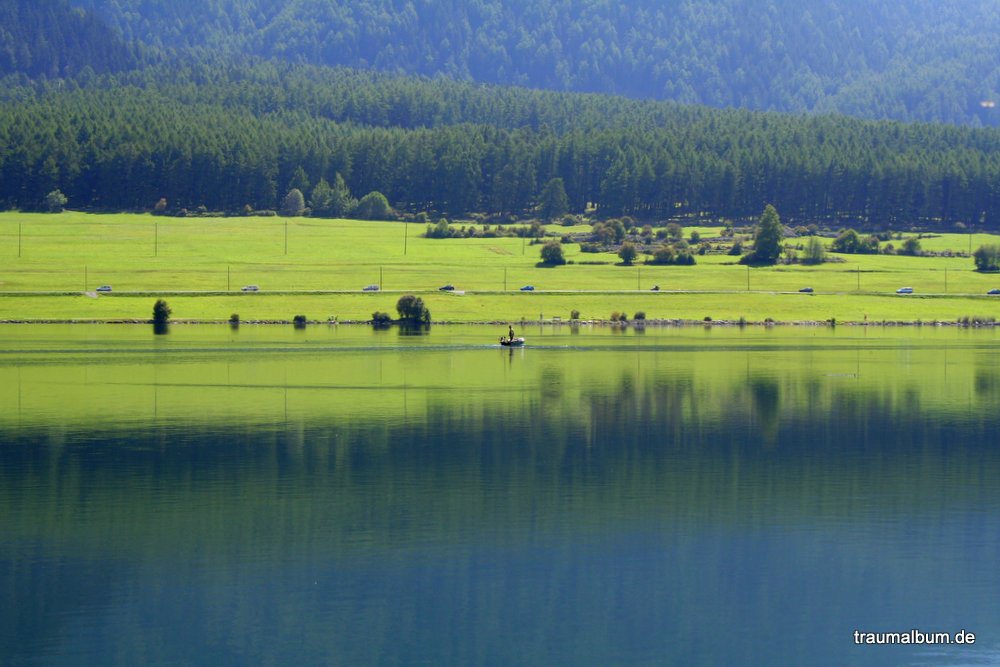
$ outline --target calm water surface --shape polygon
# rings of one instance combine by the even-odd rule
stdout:
[[[359,328],[174,327],[166,337],[132,326],[13,326],[0,328],[0,665],[662,665],[975,665],[1000,663],[1000,357],[997,333],[958,330],[762,329],[527,329],[527,349],[501,350],[490,327],[438,327],[416,337]],[[853,632],[975,632],[974,646],[855,646]]]

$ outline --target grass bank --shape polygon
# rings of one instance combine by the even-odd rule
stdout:
[[[569,265],[552,268],[538,266],[540,248],[521,238],[424,239],[424,225],[365,221],[264,218],[177,219],[138,215],[98,215],[69,212],[57,215],[0,213],[0,321],[148,319],[155,298],[167,298],[177,319],[223,321],[236,312],[245,320],[289,320],[297,313],[316,320],[366,321],[374,310],[393,312],[397,298],[406,292],[422,295],[436,321],[470,322],[568,319],[574,309],[585,319],[608,319],[614,311],[632,316],[641,310],[649,319],[790,321],[952,321],[965,316],[1000,317],[1000,301],[984,293],[1000,284],[1000,277],[975,273],[971,259],[963,257],[841,256],[844,261],[812,267],[794,265],[747,269],[725,255],[702,255],[694,267],[620,266],[615,255],[581,253],[577,245],[564,246]],[[944,235],[923,241],[925,249],[963,251],[1000,239],[991,235]],[[914,295],[895,295],[900,286],[914,287]],[[239,291],[248,283],[260,286],[258,294]],[[112,285],[112,294],[96,294],[96,286]],[[457,294],[437,291],[443,284],[455,285]],[[362,286],[381,285],[379,293],[361,292]],[[534,285],[536,292],[520,292],[523,285]],[[718,230],[701,228],[703,238]],[[808,285],[814,294],[797,292]]]

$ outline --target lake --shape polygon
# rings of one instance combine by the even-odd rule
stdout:
[[[527,327],[527,348],[502,350],[495,342],[506,327],[436,326],[421,335],[359,327],[173,326],[168,336],[130,325],[15,325],[0,327],[0,665],[793,665],[968,665],[1000,662],[1000,346],[995,331],[946,328],[681,328]],[[976,634],[974,645],[856,645],[854,634],[915,631]]]

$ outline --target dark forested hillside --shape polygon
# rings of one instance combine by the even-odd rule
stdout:
[[[331,65],[339,65],[560,90],[603,92],[633,97],[765,110],[837,112],[865,117],[992,125],[1000,124],[1000,108],[988,106],[1000,96],[1000,13],[995,0],[656,0],[482,0],[435,2],[404,0],[73,0],[75,4],[94,8],[125,36],[167,52],[193,47],[206,52],[249,55]]]
[[[71,8],[65,0],[0,0],[0,74],[20,73],[33,77],[39,76],[54,77],[73,75],[87,67],[96,72],[116,71],[136,64],[134,56],[118,35],[92,12]]]
[[[1000,229],[1000,130],[723,110],[603,96],[538,91],[269,63],[252,66],[171,65],[94,78],[82,84],[59,82],[19,85],[9,78],[0,85],[0,202],[29,209],[58,187],[77,208],[149,210],[163,196],[172,208],[205,206],[212,210],[274,209],[293,185],[309,195],[322,179],[334,184],[339,173],[356,197],[377,189],[402,211],[459,214],[474,212],[530,213],[548,180],[562,177],[572,211],[663,220],[680,215],[755,216],[767,202],[774,203],[786,221],[826,220],[902,228],[970,223],[979,228]]]

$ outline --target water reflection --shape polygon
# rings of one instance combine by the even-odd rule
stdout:
[[[994,351],[978,346],[950,349],[946,368],[938,350],[894,347],[747,350],[748,340],[725,339],[716,346],[685,345],[648,330],[640,345],[629,334],[543,338],[535,348],[502,351],[429,335],[415,347],[396,347],[395,338],[373,333],[363,354],[353,338],[340,338],[348,352],[282,349],[253,354],[178,340],[187,357],[169,361],[142,348],[110,358],[38,356],[0,365],[0,530],[1,643],[11,664],[257,663],[300,664],[828,664],[967,663],[997,655],[995,601],[1000,579],[991,566],[1000,550],[997,420],[990,407]],[[964,652],[853,647],[852,630],[905,631],[912,627],[934,631],[973,630],[983,643]]]

